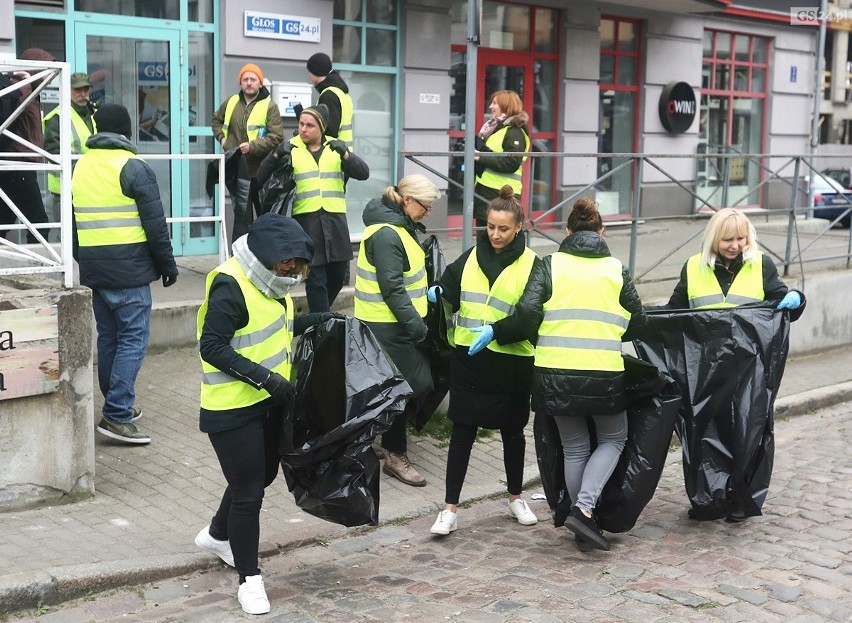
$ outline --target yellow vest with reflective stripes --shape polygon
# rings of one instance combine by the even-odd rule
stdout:
[[[234,278],[242,291],[249,316],[248,324],[235,332],[230,344],[235,351],[248,359],[265,367],[289,380],[291,372],[290,349],[292,338],[294,311],[293,302],[289,294],[285,297],[286,309],[276,300],[269,298],[262,293],[250,282],[236,259],[232,257],[208,274],[206,282],[206,297],[198,312],[197,319],[197,337],[200,338],[208,306],[210,287],[216,275],[222,273]],[[202,359],[201,407],[209,410],[220,411],[250,406],[269,398],[269,393],[219,370]]]
[[[477,177],[476,182],[490,188],[498,190],[507,184],[511,186],[516,195],[520,195],[522,191],[522,165],[513,173],[499,173],[487,168],[484,171],[481,175]],[[503,152],[503,143],[505,135],[510,127],[505,126],[489,136],[485,143],[488,148],[493,152]],[[530,151],[530,139],[525,132],[525,146],[524,151]],[[527,156],[523,156],[522,163],[527,160]]]
[[[724,295],[714,272],[707,264],[701,261],[701,254],[693,256],[687,261],[687,288],[690,309],[727,308],[764,301],[764,295],[762,265],[763,253],[758,251],[756,257],[744,262],[742,267],[735,277],[726,295]]]
[[[333,137],[345,142],[348,148],[352,151],[354,139],[353,124],[354,108],[351,96],[338,87],[330,86],[322,91],[322,93],[329,91],[335,94],[338,98],[341,108],[341,116],[339,132],[337,137]]]
[[[256,140],[260,136],[264,136],[266,132],[267,115],[271,97],[266,97],[260,100],[255,100],[246,121],[246,129],[248,141]],[[229,131],[229,124],[233,113],[240,99],[239,94],[234,94],[227,103],[224,115],[224,122],[222,128],[223,137],[227,138]]]
[[[346,213],[344,178],[341,157],[324,143],[319,161],[315,160],[313,154],[299,136],[289,139],[294,146],[291,155],[296,184],[295,189],[296,193],[293,204],[293,215],[305,214],[318,211],[322,208],[329,213]]]
[[[130,151],[119,149],[94,149],[84,154],[78,162],[72,177],[73,208],[80,248],[142,243],[148,242],[135,201],[121,192],[120,179],[121,170],[130,158],[139,158]]]
[[[619,302],[623,281],[621,261],[611,257],[585,258],[558,252],[551,256],[552,280],[552,295],[543,307],[544,317],[539,329],[535,357],[536,367],[575,370],[623,371],[621,337],[627,328],[631,315]]]
[[[93,133],[89,129],[84,120],[74,107],[70,108],[71,113],[71,132],[72,136],[71,145],[71,150],[73,154],[80,154],[88,152],[86,142]],[[61,192],[59,175],[53,172],[48,172],[48,190],[55,195]],[[47,121],[59,114],[60,110],[59,105],[44,116],[42,127],[43,133],[46,126]],[[93,118],[92,120],[93,127],[96,127]]]
[[[537,255],[527,247],[521,256],[512,264],[504,268],[491,287],[488,279],[479,266],[475,249],[470,253],[463,269],[461,281],[460,306],[454,331],[454,343],[460,346],[471,346],[476,336],[469,329],[493,323],[512,314],[517,303],[527,283]],[[534,356],[534,350],[529,340],[505,345],[492,341],[488,346],[489,351],[520,356]]]
[[[426,297],[427,283],[425,264],[425,253],[418,243],[404,227],[385,223],[369,225],[364,231],[360,246],[356,268],[354,316],[360,320],[370,322],[397,322],[396,316],[384,300],[378,282],[375,266],[369,262],[365,248],[366,241],[383,227],[391,228],[398,234],[403,244],[409,264],[409,270],[403,272],[403,283],[414,307],[421,318],[426,316],[428,302]],[[374,253],[382,253],[381,249],[374,248]]]

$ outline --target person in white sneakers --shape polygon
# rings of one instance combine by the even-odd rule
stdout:
[[[429,532],[435,535],[446,535],[457,529],[457,507],[478,427],[499,430],[502,438],[510,515],[524,526],[537,524],[537,517],[521,497],[525,452],[524,429],[529,420],[534,350],[529,340],[501,346],[495,343],[480,352],[469,349],[477,337],[472,328],[487,326],[507,316],[521,296],[530,273],[540,260],[527,246],[521,231],[524,220],[524,212],[511,187],[505,184],[496,198],[490,202],[486,215],[487,227],[478,237],[476,246],[447,267],[438,285],[432,286],[426,296],[436,303],[438,290],[458,315],[454,335],[455,348],[451,359],[449,418],[454,424],[448,452],[445,485],[445,506]]]

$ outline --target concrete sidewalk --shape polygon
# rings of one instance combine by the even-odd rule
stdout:
[[[140,583],[219,565],[218,559],[197,550],[192,541],[197,531],[209,522],[225,484],[207,437],[198,431],[198,393],[200,370],[195,349],[186,348],[152,354],[147,357],[136,388],[144,416],[137,424],[154,438],[149,446],[135,447],[116,444],[96,434],[96,497],[64,505],[0,514],[0,561],[0,613],[52,603],[117,586]],[[777,405],[778,417],[792,416],[849,399],[852,394],[852,346],[789,360]],[[261,555],[270,556],[309,544],[354,536],[369,528],[346,528],[317,519],[297,508],[282,476],[267,491],[261,522]],[[425,488],[411,488],[383,475],[381,479],[380,525],[435,513],[442,507],[446,445],[429,438],[410,438],[410,457],[429,481]],[[499,437],[476,443],[463,493],[463,502],[504,493],[502,453]],[[532,438],[528,439],[525,478],[534,492],[539,489]]]

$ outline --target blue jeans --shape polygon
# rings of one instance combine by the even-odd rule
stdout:
[[[118,423],[130,423],[132,419],[132,410],[135,400],[135,382],[145,356],[150,330],[150,321],[152,302],[150,285],[123,289],[92,289],[93,309],[97,328],[98,376],[100,390],[104,397],[103,416],[108,420]]]

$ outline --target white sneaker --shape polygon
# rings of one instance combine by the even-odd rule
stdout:
[[[238,600],[244,612],[256,615],[270,613],[270,604],[267,597],[262,576],[259,574],[252,576],[247,576],[244,583],[239,586],[238,595]]]
[[[537,524],[538,520],[537,516],[532,512],[525,500],[519,498],[513,502],[510,502],[508,506],[511,515],[514,516],[521,525],[529,526]]]
[[[200,548],[210,552],[218,556],[229,566],[234,567],[235,565],[233,555],[229,541],[218,541],[209,534],[209,525],[203,528],[197,535],[194,542]]]
[[[447,510],[441,510],[438,517],[430,529],[430,533],[434,535],[447,535],[456,530],[457,528],[457,513]]]

